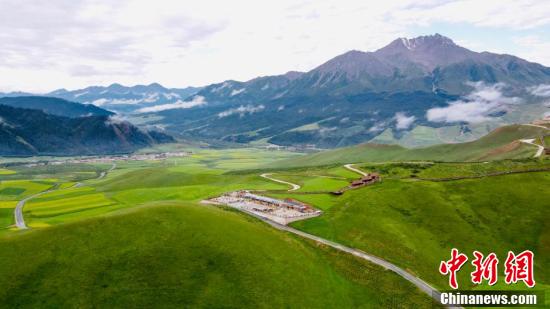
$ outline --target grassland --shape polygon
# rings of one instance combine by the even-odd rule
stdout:
[[[109,168],[110,164],[44,168],[32,171],[19,166],[10,167],[15,173],[0,175],[0,223],[4,228],[0,235],[0,303],[13,307],[35,307],[42,302],[46,307],[144,307],[156,305],[163,307],[186,306],[213,307],[223,304],[229,307],[398,307],[403,304],[413,307],[431,306],[427,297],[394,274],[352,257],[275,230],[257,220],[229,210],[197,205],[200,200],[238,189],[264,190],[273,197],[294,197],[324,210],[323,216],[292,224],[297,228],[382,257],[440,288],[446,288],[446,279],[436,271],[440,261],[448,259],[450,248],[455,247],[470,255],[472,250],[495,252],[502,258],[508,250],[532,249],[536,255],[535,273],[538,289],[548,289],[550,282],[550,246],[548,197],[550,193],[550,172],[538,172],[491,176],[504,172],[522,172],[550,168],[549,159],[507,160],[475,163],[463,162],[436,163],[432,162],[398,163],[359,161],[356,167],[382,174],[383,182],[337,196],[321,193],[340,189],[358,176],[337,162],[351,162],[344,158],[317,161],[328,165],[278,167],[280,162],[296,162],[303,159],[297,154],[246,149],[216,151],[195,149],[193,156],[162,161],[140,161],[120,162],[104,179],[96,179],[100,172]],[[34,192],[39,192],[55,185],[58,190],[33,199],[25,206],[24,215],[32,229],[28,231],[9,230],[16,202]],[[289,187],[258,176],[267,170],[276,178],[300,184],[301,190],[286,193]],[[475,288],[469,283],[469,271],[462,271],[459,279],[466,289]],[[387,153],[379,152],[379,161],[388,161]],[[72,187],[78,180],[84,186]],[[511,288],[498,284],[497,289]],[[88,178],[78,178],[84,172]]]
[[[532,157],[536,151],[535,147],[521,143],[517,140],[524,138],[535,138],[545,133],[545,129],[531,126],[519,125],[513,125],[496,129],[489,134],[475,141],[465,143],[437,145],[423,148],[406,148],[396,145],[374,144],[365,144],[329,151],[317,153],[311,155],[283,160],[270,165],[269,167],[280,168],[312,166],[365,162],[374,162],[397,161],[430,160],[448,162],[469,162],[525,158]]]
[[[348,191],[343,196],[337,197],[327,194],[271,193],[275,197],[291,197],[314,204],[325,211],[322,216],[308,220],[293,223],[294,227],[383,257],[441,288],[446,288],[447,279],[436,272],[439,261],[447,259],[451,248],[456,247],[470,255],[472,251],[495,252],[500,256],[505,256],[508,250],[519,251],[531,248],[537,257],[535,268],[538,280],[537,288],[546,290],[550,289],[550,273],[545,265],[550,264],[550,249],[548,245],[550,238],[548,199],[550,195],[550,171],[490,176],[503,171],[520,171],[549,168],[550,161],[527,160],[523,161],[502,161],[475,164],[467,163],[427,163],[413,164],[409,163],[361,164],[357,166],[364,170],[382,173],[383,182],[369,187]],[[469,272],[464,271],[459,279],[467,289],[474,288],[469,282]],[[434,181],[421,180],[422,177],[438,180],[444,180],[455,177],[482,177],[478,178],[447,181]],[[308,169],[298,169],[293,174],[309,174]],[[495,289],[511,288],[500,284]]]
[[[386,307],[407,302],[417,307],[430,307],[430,301],[418,291],[392,273],[349,256],[345,256],[271,229],[266,225],[237,213],[204,206],[196,206],[178,203],[139,208],[107,217],[92,219],[43,230],[39,233],[27,233],[0,240],[0,275],[0,303],[9,307],[183,307],[318,307]]]

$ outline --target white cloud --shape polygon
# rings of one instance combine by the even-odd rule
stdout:
[[[97,106],[101,106],[106,104],[110,102],[108,99],[102,98],[100,99],[98,99],[91,102],[88,103],[90,103]]]
[[[11,76],[3,81],[0,87],[7,89],[44,92],[59,88],[75,89],[93,85],[106,85],[116,82],[127,84],[146,84],[157,82],[172,87],[208,84],[225,80],[246,80],[262,75],[280,74],[292,70],[308,70],[337,55],[353,49],[372,51],[385,45],[397,37],[421,35],[439,28],[464,35],[452,38],[458,41],[466,39],[480,45],[480,50],[487,49],[489,43],[462,28],[480,28],[489,29],[511,40],[523,29],[538,30],[550,23],[550,1],[487,0],[427,1],[404,0],[374,1],[350,0],[344,3],[336,0],[303,1],[287,0],[273,1],[159,0],[155,1],[139,0],[108,1],[104,0],[47,1],[33,0],[1,0],[0,21],[0,76]],[[548,40],[541,35],[538,41],[525,42],[524,50],[533,50],[533,59],[550,65]],[[508,52],[515,50],[515,45],[501,48]]]
[[[192,101],[183,101],[179,100],[174,103],[158,105],[149,107],[140,108],[137,112],[138,113],[158,112],[161,111],[175,109],[186,109],[207,104],[204,97],[198,95],[193,97]]]
[[[516,37],[513,38],[513,43],[516,44],[517,53],[516,55],[532,61],[547,65],[548,67],[550,64],[550,41],[546,38],[542,38],[533,34],[531,34],[526,36]]]
[[[245,91],[246,89],[244,88],[240,88],[242,89],[232,90],[232,91],[230,95],[230,96],[234,96],[239,94]]]
[[[105,125],[117,124],[122,123],[128,122],[127,118],[125,116],[121,116],[121,115],[116,114],[114,115],[109,116],[105,122]]]
[[[475,88],[473,91],[462,99],[456,101],[450,102],[447,107],[443,107],[433,108],[428,110],[426,116],[429,121],[436,122],[444,122],[448,123],[461,122],[476,123],[490,120],[492,114],[509,110],[512,106],[522,102],[521,98],[504,96],[503,92],[505,85],[501,83],[491,85],[487,85],[481,82],[477,83],[468,83]]]
[[[417,117],[413,116],[407,116],[406,113],[402,112],[397,112],[394,117],[394,118],[396,122],[396,128],[400,130],[404,130],[409,128],[413,124]]]
[[[379,132],[384,130],[386,125],[386,123],[384,122],[381,122],[377,123],[373,126],[369,128],[368,132]]]
[[[540,84],[540,85],[529,87],[527,88],[528,92],[535,96],[546,97],[550,97],[550,84]]]
[[[237,108],[230,109],[222,112],[218,114],[218,118],[222,118],[230,116],[234,114],[239,114],[240,118],[247,114],[251,114],[262,111],[265,107],[264,105],[252,106],[254,105],[248,105],[244,106],[242,105]]]

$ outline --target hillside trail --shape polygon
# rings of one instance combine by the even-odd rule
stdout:
[[[550,128],[540,125],[532,124],[521,124],[525,126],[530,126],[540,128],[547,129],[545,130],[550,130]]]
[[[519,141],[526,144],[532,145],[538,147],[537,151],[533,157],[533,158],[537,158],[541,156],[545,148],[542,146],[534,143],[535,139],[520,139]]]
[[[365,176],[369,175],[367,173],[360,170],[354,167],[353,168],[353,164],[347,164],[343,166],[345,167],[345,168],[353,172],[360,174],[361,176]]]
[[[58,188],[57,189],[58,185],[56,185],[49,189],[32,195],[25,198],[18,202],[14,210],[15,225],[19,229],[29,229],[25,222],[23,215],[23,209],[26,203],[32,199],[36,198],[45,194],[61,190],[64,190]],[[102,179],[110,172],[116,168],[116,163],[114,163],[109,170],[101,172],[97,179]],[[69,188],[78,188],[83,186],[85,184],[78,182]]]
[[[300,185],[289,182],[271,177],[272,174],[268,173],[265,173],[260,175],[260,177],[279,183],[280,183],[292,186],[291,187],[288,191],[289,192],[298,190],[302,187]]]

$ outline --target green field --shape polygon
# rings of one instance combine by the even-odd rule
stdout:
[[[328,151],[280,161],[265,167],[285,168],[292,167],[315,166],[321,165],[366,162],[372,162],[430,160],[448,162],[473,162],[508,159],[530,158],[537,152],[535,147],[518,142],[518,139],[527,138],[535,138],[548,131],[542,128],[520,125],[513,125],[499,128],[487,135],[475,141],[457,144],[444,144],[421,148],[406,148],[396,145],[374,144],[365,144]]]
[[[285,152],[252,149],[220,150],[195,149],[191,156],[160,161],[119,161],[116,168],[101,180],[96,177],[111,164],[84,164],[49,166],[34,170],[18,165],[8,168],[16,173],[0,175],[0,291],[0,303],[13,307],[104,307],[183,306],[214,307],[224,304],[228,307],[392,307],[430,307],[430,299],[400,277],[367,262],[276,230],[255,219],[228,209],[199,205],[201,200],[238,189],[265,190],[267,195],[281,198],[290,196],[324,210],[323,216],[292,224],[299,229],[380,256],[418,276],[438,288],[445,289],[447,278],[438,274],[439,261],[448,259],[450,248],[455,247],[470,255],[472,250],[495,252],[502,258],[508,250],[532,249],[535,253],[537,289],[550,289],[550,274],[546,266],[550,261],[550,211],[547,207],[550,190],[550,159],[505,160],[485,162],[360,162],[354,166],[365,171],[381,173],[383,181],[374,185],[348,191],[342,197],[324,193],[341,189],[360,176],[333,160],[323,166],[276,167],[282,162],[295,162],[308,157]],[[56,190],[32,199],[24,207],[24,217],[31,230],[19,231],[12,229],[14,204],[25,197],[51,188]],[[258,176],[267,170],[274,178],[300,184],[300,190],[288,192],[288,186]],[[459,278],[467,290],[475,287],[468,283],[469,271],[462,271]],[[500,283],[493,289],[510,289]]]

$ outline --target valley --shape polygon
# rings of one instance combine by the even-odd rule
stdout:
[[[119,1],[115,4],[99,1],[29,6],[8,1],[0,12],[3,39],[0,94],[0,308],[444,308],[446,295],[508,296],[507,292],[540,298],[538,305],[550,307],[550,79],[545,8],[529,1],[488,4],[477,8],[459,1],[433,1],[428,4],[391,2],[378,4],[305,2],[291,5],[280,1],[236,3]],[[23,16],[32,16],[35,10],[42,15],[25,24]],[[441,28],[457,39],[432,32]]]
[[[495,251],[499,254],[528,247],[536,254],[537,289],[545,291],[550,287],[550,275],[544,265],[549,262],[550,254],[544,244],[548,239],[546,198],[550,193],[550,162],[546,156],[532,158],[537,148],[532,146],[523,158],[477,162],[438,162],[428,158],[387,162],[393,152],[381,153],[379,162],[357,159],[346,163],[315,161],[323,153],[304,155],[296,153],[245,148],[220,150],[186,149],[187,156],[164,155],[160,160],[142,159],[122,160],[110,158],[37,166],[21,163],[5,166],[0,176],[0,245],[3,264],[0,268],[0,301],[15,306],[46,301],[43,294],[71,281],[87,286],[87,290],[66,289],[61,296],[47,301],[53,306],[94,295],[94,302],[99,305],[150,303],[154,300],[166,304],[206,305],[222,298],[232,304],[296,305],[307,299],[309,307],[314,300],[324,304],[336,302],[345,307],[369,306],[388,306],[405,300],[416,307],[432,307],[431,297],[400,276],[437,289],[445,289],[446,279],[433,270],[450,249]],[[250,190],[278,200],[293,199],[322,210],[321,216],[290,223],[288,227],[226,207],[200,204],[204,200],[238,190]],[[378,173],[382,181],[346,192],[339,196],[332,194],[367,173]],[[19,229],[13,220],[20,201],[26,201],[21,213],[29,229]],[[279,279],[304,287],[299,298],[287,287],[273,288]],[[21,251],[32,247],[40,259],[20,261]],[[90,270],[109,266],[109,277],[92,276]],[[36,289],[24,287],[31,273]],[[86,256],[87,250],[102,250],[102,255]],[[249,292],[244,295],[228,287],[235,285]],[[468,283],[467,272],[462,272],[458,279]],[[61,277],[60,267],[74,270]],[[45,274],[39,265],[52,265]],[[295,166],[297,160],[313,164]],[[503,289],[505,285],[499,283],[491,289]],[[139,235],[131,231],[139,227]],[[155,260],[148,259],[154,252]]]

